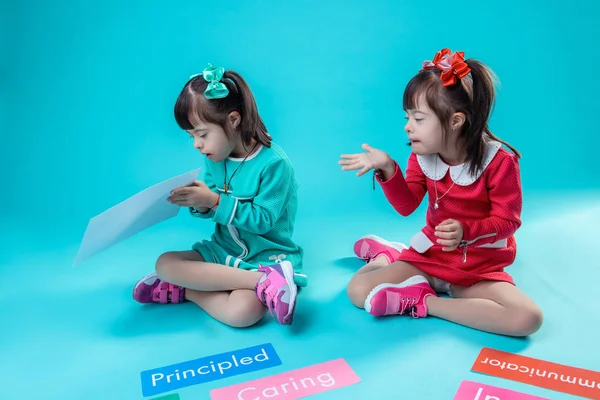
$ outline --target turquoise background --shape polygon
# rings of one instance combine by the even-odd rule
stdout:
[[[600,143],[597,120],[599,55],[595,43],[600,35],[598,1],[479,2],[413,1],[312,1],[146,2],[6,1],[0,2],[0,147],[1,211],[0,289],[2,398],[119,399],[141,398],[139,371],[259,344],[268,336],[284,363],[274,374],[344,356],[361,378],[361,384],[320,395],[324,398],[362,398],[376,394],[378,398],[451,398],[464,378],[549,397],[556,393],[468,372],[482,345],[599,371],[600,363],[588,349],[597,347],[593,331],[600,326],[595,286],[581,286],[600,278],[593,250],[600,212],[597,152]],[[512,271],[519,284],[543,307],[547,319],[541,331],[528,340],[515,340],[481,333],[432,318],[416,321],[400,318],[377,321],[351,306],[343,289],[360,263],[352,257],[352,243],[368,232],[403,242],[424,224],[423,207],[407,219],[396,214],[368,176],[359,178],[339,170],[339,154],[359,151],[363,142],[386,150],[404,167],[410,150],[405,144],[402,92],[409,79],[443,46],[461,51],[488,64],[498,74],[501,84],[491,130],[520,150],[525,204],[519,240],[519,258]],[[223,327],[189,304],[178,307],[140,307],[130,299],[132,284],[152,269],[155,258],[163,251],[184,249],[213,230],[211,225],[180,215],[119,244],[74,269],[70,268],[89,219],[149,186],[204,164],[173,119],[173,104],[184,82],[210,62],[238,71],[248,80],[268,129],[294,162],[301,187],[297,237],[306,249],[306,270],[312,281],[299,304],[295,328],[280,327],[272,319],[246,332]],[[180,390],[182,400],[208,398],[209,389],[262,377],[262,372]],[[438,370],[443,378],[431,378]]]

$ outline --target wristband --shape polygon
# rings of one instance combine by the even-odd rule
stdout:
[[[221,196],[219,194],[216,202],[211,208],[212,209],[214,209],[219,205]]]

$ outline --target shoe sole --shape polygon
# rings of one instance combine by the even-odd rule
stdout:
[[[296,286],[294,282],[294,271],[291,262],[287,261],[280,262],[280,264],[290,291],[290,300],[288,312],[283,319],[284,324],[292,324],[293,316],[295,309],[296,298],[297,294],[297,290]]]
[[[403,243],[399,242],[390,242],[382,238],[375,235],[367,235],[365,236],[360,238],[356,241],[358,242],[362,240],[369,239],[384,245],[395,249],[401,253],[403,249],[404,250],[408,249],[408,246]],[[355,256],[356,254],[358,258],[360,258],[364,260],[368,259],[368,257],[361,257],[355,250]]]
[[[401,288],[418,284],[425,283],[429,284],[427,279],[421,275],[415,275],[398,284],[384,283],[380,284],[373,288],[365,300],[364,308],[369,314],[371,310],[371,301],[375,294],[376,294],[381,290],[387,288]]]

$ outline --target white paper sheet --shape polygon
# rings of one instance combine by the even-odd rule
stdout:
[[[91,219],[88,224],[79,250],[73,265],[75,266],[91,256],[104,250],[158,223],[176,216],[182,207],[171,203],[167,200],[172,190],[178,187],[189,185],[197,179],[200,169],[196,169],[154,185],[144,190]]]

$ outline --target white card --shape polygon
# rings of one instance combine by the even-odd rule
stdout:
[[[73,265],[74,266],[93,255],[105,250],[126,239],[158,223],[176,216],[182,206],[170,203],[167,199],[173,189],[192,184],[196,179],[201,169],[196,169],[152,186],[144,190],[91,219],[88,224],[79,250]]]

